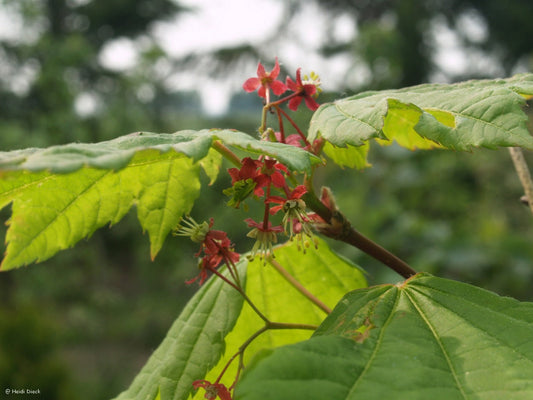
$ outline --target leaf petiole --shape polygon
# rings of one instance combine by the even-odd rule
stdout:
[[[266,259],[291,285],[309,300],[327,314],[330,314],[332,310],[325,304],[308,290],[293,276],[280,264],[271,256]]]
[[[216,141],[213,141],[212,147],[224,157],[237,167],[241,168],[242,164],[240,158],[227,147],[219,140],[214,140]]]

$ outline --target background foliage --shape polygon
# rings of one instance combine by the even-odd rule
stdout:
[[[168,242],[154,262],[149,262],[149,241],[140,235],[132,212],[118,225],[96,232],[89,240],[46,261],[45,265],[0,275],[0,383],[2,387],[41,387],[50,399],[81,399],[110,398],[126,388],[197,287],[186,287],[183,282],[194,275],[193,246],[175,239]],[[154,22],[186,11],[176,1],[131,1],[3,0],[0,4],[23,21],[24,30],[20,38],[0,40],[0,150],[6,150],[79,141],[100,141],[138,130],[169,132],[190,128],[229,127],[252,133],[258,124],[258,115],[244,112],[251,107],[237,95],[227,116],[214,120],[201,115],[199,96],[194,93],[176,93],[169,89],[156,66],[158,61],[170,59],[149,33]],[[478,151],[466,154],[445,151],[413,152],[393,146],[373,149],[369,159],[373,166],[354,177],[353,172],[324,171],[315,186],[326,183],[334,188],[339,205],[358,229],[421,269],[442,276],[463,280],[523,300],[533,300],[532,235],[530,218],[518,199],[522,193],[506,151]],[[346,55],[353,63],[341,91],[393,88],[429,81],[434,76],[455,80],[532,69],[532,25],[521,20],[533,13],[530,2],[454,0],[454,6],[439,0],[362,2],[347,0],[319,0],[333,23],[340,15],[350,18],[359,33],[352,40],[336,41],[325,27],[323,53],[327,57]],[[174,69],[187,68],[204,58],[212,73],[228,71],[239,60],[254,60],[246,70],[236,70],[240,80],[254,70],[257,59],[270,60],[279,53],[283,41],[297,41],[288,27],[299,14],[301,2],[284,2],[286,13],[277,38],[253,45],[245,45],[170,61]],[[446,73],[433,58],[438,49],[429,38],[435,20],[443,21],[458,34],[474,60],[488,60],[493,67],[482,70],[473,68],[459,74]],[[118,38],[129,38],[143,44],[138,65],[123,73],[104,67],[99,58],[105,45]],[[354,250],[334,243],[346,257],[369,270],[369,283],[392,282],[400,278]],[[222,179],[203,191],[193,213],[197,220],[209,217],[229,182]],[[233,210],[217,208],[216,226],[226,228],[233,239],[246,230]],[[479,20],[487,34],[474,38],[465,27],[465,21]],[[244,252],[251,243],[246,239],[237,242],[237,249]],[[322,101],[338,96],[332,92],[322,97]],[[356,75],[366,70],[364,84]],[[304,60],[297,60],[302,67],[312,69]]]

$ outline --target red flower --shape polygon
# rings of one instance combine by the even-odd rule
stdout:
[[[277,233],[283,232],[283,226],[272,226],[270,222],[268,222],[266,229],[263,222],[257,222],[250,218],[245,220],[249,227],[254,227],[246,236],[256,239],[256,241],[251,251],[251,256],[255,257],[259,252],[260,258],[267,257],[272,253],[273,244],[277,243]]]
[[[193,386],[196,390],[201,387],[205,389],[206,393],[203,398],[210,400],[213,400],[217,398],[217,396],[222,400],[232,400],[231,394],[224,384],[218,383],[213,383],[213,384],[206,380],[197,380],[193,382]]]
[[[271,207],[269,211],[273,215],[282,209],[290,207],[285,204],[288,202],[296,203],[307,191],[304,185],[299,185],[285,198],[278,196],[271,196],[266,200],[270,203],[275,203],[280,205]],[[303,207],[305,210],[305,202]]]
[[[287,89],[286,85],[276,79],[280,73],[280,69],[277,57],[272,71],[266,73],[264,66],[260,63],[258,63],[257,73],[257,77],[248,78],[243,85],[243,89],[248,92],[252,92],[259,88],[258,93],[259,96],[264,98],[268,101],[268,90],[272,89],[275,95],[280,95],[286,91]]]
[[[190,216],[182,221],[183,225],[178,226],[174,234],[180,236],[189,236],[193,242],[201,243],[200,250],[194,255],[199,258],[203,252],[204,256],[199,263],[200,272],[198,276],[185,283],[190,284],[200,279],[199,284],[202,285],[208,277],[208,271],[213,271],[223,262],[227,264],[234,264],[239,261],[240,255],[233,251],[233,245],[227,236],[226,232],[211,229],[214,223],[213,217],[208,224],[205,221],[201,224],[196,223]]]
[[[275,160],[270,159],[263,162],[246,157],[242,161],[242,165],[240,169],[234,168],[229,169],[228,172],[232,178],[232,185],[239,181],[244,181],[250,179],[256,184],[253,190],[255,195],[260,197],[264,195],[263,188],[270,184],[272,184],[279,188],[283,188],[285,185],[285,178],[281,172],[286,172],[288,171],[286,167]]]
[[[262,166],[262,161],[254,160],[249,157],[247,157],[242,160],[242,165],[240,169],[234,168],[229,169],[228,172],[232,178],[232,183],[233,185],[236,181],[248,179],[254,179],[258,174],[258,168]]]
[[[261,170],[261,174],[256,178],[257,186],[261,188],[266,186],[272,183],[275,187],[282,188],[286,185],[285,178],[280,171],[287,172],[289,171],[284,165],[279,163],[275,160],[271,159],[266,159]]]
[[[269,211],[273,215],[281,210],[285,213],[282,221],[285,233],[292,239],[295,234],[305,233],[307,236],[312,237],[312,231],[310,225],[311,220],[310,220],[306,211],[306,203],[301,198],[307,191],[304,185],[299,185],[285,198],[277,196],[271,196],[266,200],[270,203],[276,203],[280,205],[271,207]],[[303,241],[303,236],[301,236],[301,240]]]
[[[291,78],[287,77],[286,82],[287,87],[292,91],[299,94],[298,95],[289,100],[288,106],[290,110],[296,111],[300,104],[303,98],[306,105],[310,110],[315,111],[320,105],[315,101],[313,97],[317,92],[317,87],[318,83],[308,83],[304,84],[301,79],[301,68],[299,68],[296,73],[296,83]]]
[[[257,179],[259,175],[259,168],[261,168],[263,164],[261,161],[251,159],[250,157],[247,157],[242,160],[242,165],[240,169],[234,168],[227,169],[232,179],[232,185],[239,181],[245,181],[249,179],[253,181],[252,185],[255,184],[253,190],[255,195],[262,196],[263,192],[261,188],[257,186]],[[250,190],[251,193],[251,187]]]

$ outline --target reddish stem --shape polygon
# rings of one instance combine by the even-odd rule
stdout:
[[[264,202],[265,206],[263,222],[263,230],[266,231],[268,230],[269,217],[270,213],[269,211],[270,209],[270,203],[266,201]],[[271,185],[270,182],[267,186],[266,198],[267,200],[270,196],[270,193]]]
[[[304,141],[306,145],[306,146],[310,146],[310,142],[308,141],[306,137],[303,133],[298,126],[288,114],[280,108],[278,107],[275,108],[291,123],[291,124],[296,130],[297,132]]]
[[[321,233],[333,239],[342,241],[355,247],[379,261],[399,274],[406,279],[418,273],[411,268],[408,264],[378,244],[374,242],[353,228],[349,222],[345,218],[337,209],[330,209],[317,198],[312,188],[312,183],[309,179],[305,181],[308,192],[302,196],[308,207],[321,217],[326,222],[325,226],[317,228]]]
[[[291,99],[295,97],[300,96],[304,93],[304,89],[300,90],[300,91],[292,93],[292,94],[278,100],[271,103],[267,103],[266,107],[272,107],[272,106],[276,107]]]
[[[278,107],[276,107],[276,109],[278,120],[280,132],[280,141],[281,143],[285,143],[285,135],[284,131],[283,120],[281,114],[280,114],[282,110]]]

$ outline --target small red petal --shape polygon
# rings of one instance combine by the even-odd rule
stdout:
[[[188,285],[193,283],[199,279],[200,279],[199,283],[200,287],[205,281],[208,277],[207,272],[205,269],[202,269],[199,274],[199,275],[192,279],[185,282]]]
[[[237,263],[239,261],[240,257],[241,256],[237,253],[232,251],[229,251],[226,257],[233,263]]]
[[[293,146],[303,148],[302,143],[300,135],[296,134],[292,134],[285,138],[285,143]]]
[[[238,175],[239,179],[237,180],[254,179],[257,175],[257,169],[260,164],[261,163],[248,157],[247,157],[242,160],[242,166],[240,170],[238,170]],[[229,174],[233,177],[231,173]]]
[[[277,56],[275,60],[275,65],[273,69],[270,74],[270,76],[272,79],[276,79],[280,72],[280,68]]]
[[[254,195],[258,197],[263,197],[264,195],[264,191],[261,187],[257,187],[257,185],[254,189]]]
[[[287,86],[281,82],[276,80],[274,80],[270,85],[275,95],[279,95],[278,96],[285,92],[287,90]]]
[[[237,181],[241,180],[239,172],[241,172],[236,168],[231,168],[227,170],[232,179],[232,184],[233,184]]]
[[[304,96],[305,103],[308,108],[312,111],[314,111],[319,108],[319,105],[312,97]]]
[[[210,238],[223,241],[223,240],[227,239],[227,233],[223,231],[215,230],[211,230],[206,234],[206,238]]]
[[[196,281],[199,277],[200,276],[197,276],[193,278],[184,282],[188,285],[190,285]]]
[[[301,79],[301,68],[298,68],[296,72],[296,84],[301,87],[302,86],[303,86]]]
[[[248,92],[252,92],[256,90],[260,85],[260,83],[261,83],[259,79],[255,77],[251,78],[250,78],[244,82],[243,87],[244,90]]]
[[[302,100],[302,96],[298,96],[291,99],[288,104],[288,108],[296,112]]]
[[[197,389],[201,387],[204,388],[207,384],[211,384],[206,380],[197,380],[193,382],[193,386],[196,390]]]
[[[284,228],[281,225],[272,227],[270,226],[270,222],[269,224],[268,231],[278,233],[284,232]]]
[[[261,87],[259,87],[258,93],[257,93],[259,97],[266,98],[266,89],[264,85],[261,85]]]
[[[303,195],[308,192],[307,191],[306,187],[303,185],[299,185],[292,191],[290,195],[290,199],[300,199],[302,195]]]
[[[243,221],[246,222],[249,227],[259,228],[262,227],[263,223],[261,222],[257,222],[250,218],[248,218]]]
[[[286,85],[290,91],[296,92],[300,89],[298,89],[298,85],[289,77],[287,77],[286,80]]]
[[[254,180],[256,183],[256,189],[258,189],[262,188],[266,186],[270,183],[271,180],[269,176],[263,174],[259,174]]]
[[[325,223],[325,220],[321,218],[318,214],[314,213],[308,213],[306,216],[306,220],[307,218],[308,222],[321,223]]]
[[[259,79],[265,78],[267,76],[265,70],[264,66],[259,62],[258,65],[257,71],[257,75]]]
[[[231,395],[229,391],[226,387],[225,385],[218,383],[214,383],[213,386],[217,389],[217,393],[221,400],[232,400],[231,397]]]
[[[311,84],[307,84],[303,86],[304,92],[306,97],[307,96],[311,96],[315,94],[317,90],[315,85]]]
[[[271,203],[284,204],[286,200],[285,198],[278,196],[270,196],[266,201],[267,203]]]
[[[271,176],[272,182],[273,183],[275,187],[282,188],[286,185],[285,177],[279,172],[275,171]]]
[[[279,205],[277,206],[271,207],[269,210],[269,211],[271,215],[275,215],[278,212],[283,208],[283,205]]]
[[[272,169],[277,162],[276,160],[272,159],[266,159],[264,163],[266,171]]]
[[[288,171],[288,170],[286,166],[280,163],[276,163],[274,167],[278,170],[279,170],[283,171],[287,173]]]

